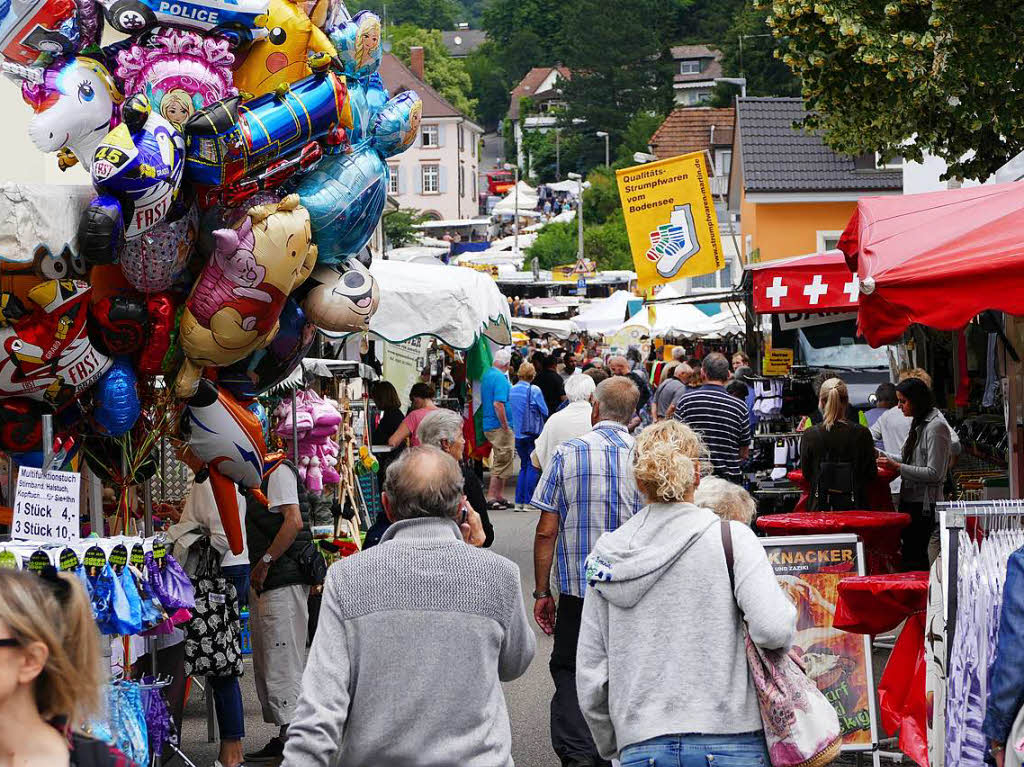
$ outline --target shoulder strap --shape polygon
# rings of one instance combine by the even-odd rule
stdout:
[[[720,523],[721,538],[730,581],[731,591],[735,594],[734,556],[733,551],[733,542],[731,532],[730,522],[723,519]]]

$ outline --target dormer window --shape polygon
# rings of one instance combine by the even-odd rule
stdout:
[[[689,59],[679,61],[679,74],[698,74],[702,72],[701,59]]]

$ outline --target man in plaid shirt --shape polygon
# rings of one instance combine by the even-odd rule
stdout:
[[[586,584],[585,562],[600,534],[616,529],[642,508],[643,502],[635,483],[632,465],[634,441],[626,426],[636,411],[640,391],[628,377],[614,377],[601,382],[595,391],[592,419],[595,429],[581,437],[567,441],[558,447],[533,496],[532,505],[542,510],[536,532],[534,551],[536,585],[534,615],[543,632],[555,635],[550,667],[556,690],[551,703],[552,746],[564,767],[607,767],[610,763],[601,759],[579,708],[575,680],[577,643]],[[558,608],[549,585],[553,561],[557,564]]]

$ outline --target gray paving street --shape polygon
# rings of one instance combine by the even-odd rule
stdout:
[[[549,737],[549,703],[553,688],[547,665],[553,642],[534,625],[538,640],[537,655],[528,672],[520,679],[504,686],[511,722],[514,761],[519,767],[559,767],[559,761],[552,752]],[[532,560],[532,543],[538,512],[491,512],[496,535],[493,550],[517,563],[521,571],[524,594],[529,595],[533,589]],[[184,750],[198,767],[210,767],[217,755],[216,744],[207,742],[206,707],[201,693],[195,689],[187,706],[184,725]],[[246,713],[246,750],[254,750],[260,747],[276,733],[276,728],[262,722],[251,671],[251,662],[247,658],[246,675],[241,681]],[[886,655],[875,652],[875,677],[879,679]],[[856,762],[852,756],[845,756],[836,765],[852,765]],[[533,603],[527,598],[528,610]]]
[[[534,627],[538,638],[537,656],[528,672],[521,678],[505,686],[512,730],[514,760],[521,767],[558,767],[559,763],[551,750],[549,738],[548,705],[553,688],[546,663],[551,651],[551,640]],[[528,595],[533,591],[532,558],[533,533],[538,512],[507,512],[491,512],[496,534],[493,550],[515,561],[522,571],[524,593]],[[217,755],[217,744],[207,742],[206,706],[201,692],[194,688],[186,710],[183,732],[184,752],[200,767],[211,767]],[[241,681],[246,714],[246,750],[256,750],[275,734],[277,729],[262,722],[252,676],[251,661],[246,659],[246,676]]]

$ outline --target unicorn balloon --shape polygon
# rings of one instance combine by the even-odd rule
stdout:
[[[124,89],[127,94],[145,93],[154,109],[173,125],[179,129],[195,112],[219,100],[236,94],[237,90],[232,84],[232,66],[235,60],[227,40],[218,38],[206,38],[195,32],[164,27],[144,44],[136,44],[118,54],[117,76],[124,81]]]
[[[94,153],[102,140],[119,122],[119,105],[125,100],[107,68],[96,59],[80,56],[57,62],[41,71],[5,64],[4,72],[23,81],[22,97],[36,112],[27,129],[31,140],[42,152],[57,152],[59,164],[62,170],[80,161],[87,169],[91,168]]]

